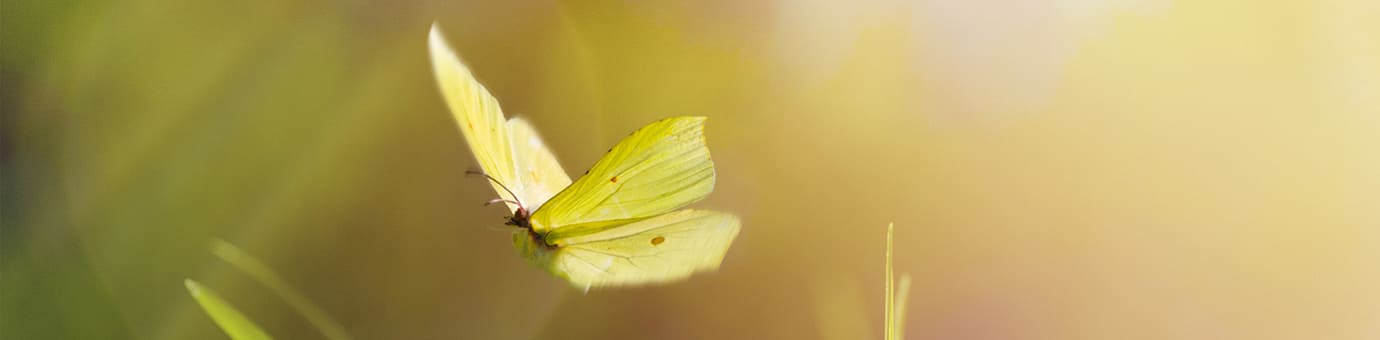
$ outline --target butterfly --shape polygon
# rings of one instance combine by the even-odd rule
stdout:
[[[569,282],[575,288],[628,286],[681,281],[695,273],[717,270],[741,226],[738,217],[726,213],[682,208],[707,196],[714,189],[715,173],[703,133],[706,117],[675,117],[653,122],[635,131],[614,146],[582,176],[572,182],[529,122],[519,118],[505,119],[497,100],[480,84],[447,43],[434,23],[428,39],[431,59],[440,90],[482,171],[474,173],[487,177],[499,198],[489,202],[505,204],[512,214],[506,224],[516,226],[512,243],[528,261]]]

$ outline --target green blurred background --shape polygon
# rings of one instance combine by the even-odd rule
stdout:
[[[0,84],[3,227],[0,231],[0,335],[7,339],[212,339],[225,337],[187,294],[182,279],[191,277],[220,292],[273,335],[286,339],[321,339],[319,332],[268,289],[208,253],[207,242],[222,238],[264,261],[360,339],[615,339],[878,339],[882,335],[883,249],[886,222],[896,221],[896,268],[914,276],[906,333],[910,339],[1368,339],[1380,337],[1380,29],[1380,3],[1369,0],[1275,1],[1072,0],[1042,1],[590,1],[570,2],[354,1],[4,1]],[[744,229],[718,272],[667,286],[581,293],[521,260],[500,227],[505,211],[480,204],[494,195],[483,181],[461,174],[475,164],[435,88],[426,51],[427,29],[434,20],[509,114],[533,121],[570,174],[579,174],[620,138],[645,123],[671,115],[708,115],[707,135],[719,173],[717,191],[697,206],[742,216]]]

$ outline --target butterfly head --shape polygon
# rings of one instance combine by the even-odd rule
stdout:
[[[532,228],[530,222],[530,213],[526,209],[519,204],[519,206],[514,212],[513,216],[511,216],[506,224],[515,226],[531,230]]]

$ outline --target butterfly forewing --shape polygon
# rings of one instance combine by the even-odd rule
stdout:
[[[546,235],[549,244],[562,238],[591,233],[676,210],[703,198],[713,190],[715,175],[711,158],[703,136],[704,117],[674,117],[651,123],[636,131],[617,144],[585,174],[535,212],[532,218],[534,230]]]
[[[499,103],[474,77],[470,70],[461,62],[447,43],[437,27],[433,25],[429,40],[432,63],[440,89],[459,127],[483,172],[495,179],[497,183],[490,183],[499,197],[520,202],[531,212],[571,182],[569,178],[529,124],[517,118],[505,122]],[[509,211],[515,211],[519,205],[508,202]],[[500,184],[513,192],[511,196]]]

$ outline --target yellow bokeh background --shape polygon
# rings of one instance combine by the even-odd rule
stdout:
[[[284,339],[321,339],[320,333],[271,291],[207,252],[207,243],[220,238],[258,257],[360,339],[881,339],[885,225],[896,222],[896,270],[914,277],[905,324],[908,339],[1372,339],[1380,337],[1380,6],[1371,0],[1277,1],[1089,0],[949,2],[945,1],[466,2],[462,1],[3,1],[0,167],[3,184],[0,248],[0,337],[18,339],[224,339],[182,286],[187,277],[215,289],[271,334]],[[433,20],[509,115],[531,120],[571,175],[578,175],[624,135],[644,124],[671,115],[704,115],[718,174],[716,192],[696,207],[732,212],[743,218],[743,229],[719,271],[672,285],[581,293],[526,263],[511,247],[502,209],[481,205],[494,195],[482,180],[462,175],[474,162],[435,88],[425,46]]]

